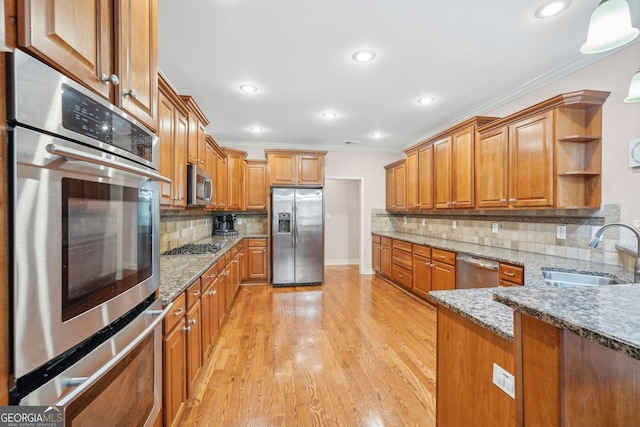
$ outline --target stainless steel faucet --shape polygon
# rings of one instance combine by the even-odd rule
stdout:
[[[634,283],[640,283],[640,232],[637,228],[623,223],[614,222],[612,223],[606,224],[599,229],[594,235],[589,242],[588,245],[593,248],[597,247],[601,236],[606,229],[616,226],[628,229],[634,233],[637,239],[636,256],[635,268],[634,273]]]

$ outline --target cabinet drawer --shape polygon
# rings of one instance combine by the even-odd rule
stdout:
[[[524,267],[501,263],[500,262],[499,275],[500,279],[506,281],[510,282],[517,285],[524,285]]]
[[[266,245],[266,239],[260,238],[250,238],[252,239],[247,239],[247,246],[250,247],[265,247]]]
[[[401,266],[411,271],[412,265],[412,256],[409,252],[405,252],[404,250],[393,248],[392,253],[392,260],[393,264]]]
[[[431,256],[431,248],[422,245],[414,244],[412,246],[412,252],[417,255],[428,258],[432,257]]]
[[[411,271],[394,264],[392,268],[392,281],[406,289],[411,289],[412,285],[412,275]]]
[[[451,265],[455,265],[456,253],[439,249],[432,248],[432,260],[439,261]]]
[[[186,295],[186,305],[187,309],[191,308],[200,298],[201,290],[201,280],[199,277],[193,284],[189,286],[187,290],[185,291]]]
[[[186,311],[186,297],[183,291],[173,302],[173,306],[170,312],[166,316],[164,320],[164,326],[165,336],[180,320],[184,319],[184,315]]]
[[[207,289],[217,276],[218,272],[218,267],[217,263],[213,263],[213,265],[201,275],[201,288],[203,292]]]
[[[380,243],[381,239],[381,236],[377,235],[372,235],[372,243]]]
[[[381,245],[386,246],[392,246],[392,239],[387,237],[381,237],[380,239]]]
[[[233,246],[230,252],[231,252],[231,256],[232,258],[236,256],[239,252],[240,250],[240,246],[241,245],[237,244]]]
[[[404,251],[411,252],[411,250],[412,244],[404,241],[398,240],[393,240],[393,248],[395,249],[399,249]]]

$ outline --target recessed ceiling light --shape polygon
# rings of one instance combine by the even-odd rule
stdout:
[[[337,113],[333,112],[324,112],[326,113],[322,113],[322,117],[326,119],[333,119],[337,117],[338,116]]]
[[[376,139],[382,138],[384,135],[383,133],[379,132],[375,132],[371,134],[371,138],[372,137]]]
[[[243,84],[239,86],[239,89],[244,92],[251,93],[253,93],[257,91],[258,89],[255,85],[247,84]]]
[[[568,8],[571,3],[571,0],[552,0],[546,2],[536,9],[534,15],[538,18],[547,18],[558,14]]]
[[[259,133],[263,132],[263,128],[255,126],[251,127],[250,126],[249,131],[250,131],[254,133]]]
[[[434,97],[422,97],[417,100],[417,102],[418,104],[423,105],[427,105],[432,103],[436,100],[435,99]]]
[[[352,57],[355,61],[362,62],[367,62],[372,60],[376,57],[376,53],[374,51],[368,50],[362,50],[355,52],[352,56]]]

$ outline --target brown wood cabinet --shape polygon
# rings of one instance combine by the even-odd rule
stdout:
[[[195,101],[193,97],[185,95],[181,95],[182,100],[188,108],[189,131],[188,136],[187,162],[207,170],[206,159],[206,127],[210,123]]]
[[[169,426],[176,425],[183,411],[187,398],[187,384],[185,377],[187,366],[186,323],[185,315],[186,309],[186,297],[184,292],[174,300],[174,305],[171,311],[164,320],[163,355],[163,403],[164,425]]]
[[[215,181],[217,173],[217,158],[216,147],[217,145],[214,139],[209,135],[205,135],[205,160],[206,170],[209,174],[213,182],[213,192],[210,203],[205,207],[208,209],[217,209],[216,203],[217,197],[215,186]]]
[[[391,279],[392,271],[392,249],[391,247],[392,243],[392,239],[385,237],[381,237],[381,244],[380,267],[380,275],[388,279]]]
[[[318,186],[322,187],[324,184],[324,159],[327,151],[299,151],[277,150],[265,150],[267,158],[269,170],[269,181],[271,186]]]
[[[262,281],[267,279],[267,243],[266,239],[260,238],[255,238],[253,239],[246,239],[247,245],[246,268],[247,272],[246,276],[247,280],[257,280]]]
[[[413,261],[411,251],[411,244],[403,241],[394,239],[392,246],[392,281],[397,284],[408,290],[412,290],[413,279],[412,275]]]
[[[85,2],[75,2],[60,0],[43,1],[28,0],[18,2],[18,45],[129,113],[153,130],[157,130],[157,0],[124,0]]]
[[[214,181],[214,193],[215,205],[217,210],[225,210],[227,205],[227,181],[228,177],[227,172],[227,157],[225,152],[217,146],[216,153],[216,178]]]
[[[522,266],[504,263],[501,262],[499,266],[499,282],[500,286],[524,286],[524,267]]]
[[[404,159],[385,166],[386,174],[386,210],[407,210],[406,193],[407,189],[406,184],[406,163]]]
[[[186,204],[186,150],[188,123],[186,108],[179,97],[172,89],[167,81],[160,75],[159,80],[158,109],[158,136],[160,140],[160,174],[171,179],[171,183],[161,182],[161,204],[162,208],[177,207],[184,208]]]
[[[201,277],[203,291],[201,299],[202,309],[202,348],[203,362],[209,358],[215,342],[215,338],[218,334],[219,328],[218,299],[218,280],[217,263],[214,263]]]
[[[421,245],[413,244],[412,250],[413,256],[413,292],[418,295],[424,298],[429,298],[428,292],[431,290],[431,272],[432,268],[431,255],[431,248]]]
[[[381,240],[380,236],[376,235],[372,235],[372,268],[376,274],[380,274],[380,269],[381,255],[382,247],[380,242]]]
[[[591,91],[586,90],[561,95],[479,128],[478,145],[476,152],[476,205],[480,208],[500,207],[519,208],[596,208],[600,206],[601,196],[601,134],[602,106],[609,92]]]
[[[445,307],[439,305],[437,319],[437,361],[436,422],[439,427],[478,426],[496,427],[500,426],[511,427],[517,426],[517,409],[516,401],[492,383],[494,363],[515,376],[515,347],[513,343],[493,333]],[[550,426],[546,423],[526,423],[523,425]],[[543,377],[547,375],[538,371],[537,376]]]
[[[406,200],[407,210],[418,210],[420,206],[419,201],[419,177],[419,158],[418,151],[416,150],[406,154],[405,166],[406,184]]]
[[[201,317],[202,313],[200,297],[199,296],[188,310],[186,315],[187,331],[186,337],[187,355],[187,395],[192,396],[195,390],[195,384],[198,379],[198,375],[202,366],[202,328]],[[200,293],[198,280],[198,294]]]
[[[263,211],[267,209],[268,197],[267,170],[267,161],[247,160],[245,166],[246,176],[245,180],[246,184],[245,189],[245,210],[254,210]]]
[[[433,142],[434,160],[434,201],[436,209],[448,209],[452,207],[451,182],[451,166],[452,158],[451,149],[452,145],[451,141],[451,137],[447,137],[439,141]]]
[[[227,194],[227,210],[239,211],[244,210],[245,196],[245,160],[247,153],[243,151],[236,150],[228,148],[223,148],[223,149],[227,155],[227,183],[228,187]]]
[[[432,260],[431,285],[431,290],[450,290],[455,289],[456,285],[456,254],[457,253],[433,248],[431,252]]]
[[[434,208],[433,195],[433,144],[424,145],[407,152],[406,163],[406,204],[408,210],[429,210]]]

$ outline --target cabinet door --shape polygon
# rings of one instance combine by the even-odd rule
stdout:
[[[270,182],[274,185],[295,185],[297,182],[296,170],[297,168],[295,155],[285,154],[270,154],[268,159],[269,165]]]
[[[395,209],[400,210],[407,210],[406,197],[406,165],[403,163],[394,168],[394,183]]]
[[[175,164],[174,165],[173,188],[175,201],[174,202],[175,206],[185,207],[187,202],[186,191],[186,180],[187,174],[186,170],[187,164],[186,155],[188,131],[188,116],[177,110],[176,109],[174,124],[175,125],[174,157]]]
[[[164,400],[163,404],[164,420],[164,425],[171,426],[180,418],[187,398],[187,389],[185,376],[186,368],[186,352],[185,329],[186,323],[183,316],[182,320],[178,322],[174,328],[163,338],[163,372]]]
[[[450,182],[451,172],[450,168],[451,164],[451,137],[448,138],[433,144],[434,154],[434,190],[435,208],[440,209],[446,209],[451,208],[451,187]]]
[[[508,167],[508,127],[503,127],[479,135],[475,150],[476,162],[475,176],[476,196],[476,208],[495,207],[505,207],[509,204],[507,203]]]
[[[544,207],[553,205],[553,141],[552,112],[540,114],[525,120],[515,123],[509,127],[509,201],[511,206],[518,207]]]
[[[217,158],[214,146],[209,141],[205,141],[206,152],[205,153],[205,159],[206,169],[209,174],[215,182],[216,174],[217,162]],[[215,183],[214,185],[214,189],[211,201],[207,207],[210,208],[215,209],[217,201],[217,193],[215,190]]]
[[[266,163],[248,162],[246,165],[245,208],[247,210],[266,210],[267,198],[266,165]]]
[[[243,210],[244,206],[243,204],[244,200],[244,159],[242,156],[234,154],[228,154],[227,161],[227,181],[228,185],[227,200],[227,209],[236,211],[239,210]]]
[[[447,264],[442,263],[437,261],[433,261],[433,265],[431,275],[431,290],[450,290],[455,289],[456,280],[455,271],[455,266]]]
[[[380,267],[380,273],[382,276],[391,279],[392,261],[392,254],[391,247],[387,246],[381,246]]]
[[[226,269],[221,267],[222,263],[218,262],[219,267],[218,270],[218,312],[219,318],[218,322],[221,327],[222,325],[227,313],[226,298],[227,286],[228,278]]]
[[[133,115],[152,129],[156,129],[157,125],[157,9],[157,0],[116,0],[116,15],[118,19],[119,43],[120,54],[116,56],[118,74],[120,78],[119,90],[116,97],[117,103],[120,107]]]
[[[431,289],[431,273],[432,269],[431,264],[431,259],[425,257],[414,255],[413,258],[413,290],[416,294],[428,299],[428,293]]]
[[[451,189],[452,207],[457,208],[473,208],[474,204],[474,156],[475,126],[470,126],[453,135],[452,140],[452,158],[450,171],[451,175]]]
[[[174,105],[169,99],[160,92],[158,100],[158,136],[160,140],[160,174],[173,180],[175,175],[174,168],[175,161],[174,158]],[[161,194],[160,205],[173,206],[173,188],[174,182],[170,183],[160,182]]]
[[[405,163],[406,173],[406,204],[408,210],[416,210],[420,208],[419,195],[420,191],[419,170],[419,165],[418,152],[417,150],[407,154]]]
[[[112,59],[112,37],[113,17],[110,0],[85,1],[69,0],[32,0],[28,1],[18,1],[18,44],[44,61],[85,85],[105,98],[109,100],[113,85],[103,83],[101,76],[111,77],[113,68]]]
[[[433,145],[428,145],[428,146],[420,149],[418,155],[419,183],[419,209],[423,210],[434,209],[433,192]]]
[[[186,315],[187,323],[186,343],[187,351],[187,395],[189,398],[193,394],[199,370],[202,365],[202,340],[201,309],[201,303],[199,298],[189,310]]]
[[[298,158],[297,184],[302,185],[317,185],[322,186],[324,182],[324,156],[303,155],[299,155]]]
[[[199,156],[198,143],[198,131],[200,123],[198,119],[194,113],[189,113],[188,122],[188,136],[187,155],[187,159],[188,163],[195,165],[200,166],[203,161]]]
[[[382,246],[378,243],[373,242],[372,245],[372,266],[373,270],[377,273],[380,273],[381,251]]]
[[[223,210],[226,208],[227,198],[227,170],[226,157],[218,153],[217,159],[216,180],[215,184],[215,188],[217,195],[216,202],[217,200],[217,210]]]
[[[248,250],[248,279],[266,279],[267,272],[266,251],[266,247],[249,247]]]
[[[385,206],[386,204],[386,210],[395,210],[395,184],[394,168],[386,169],[386,201]]]
[[[208,165],[206,161],[207,155],[206,130],[204,123],[198,121],[197,132],[197,141],[198,159],[200,159],[200,167],[208,171]]]

